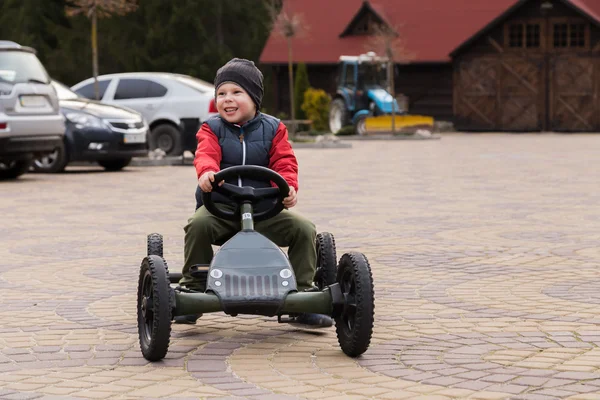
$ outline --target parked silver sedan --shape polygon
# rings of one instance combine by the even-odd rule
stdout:
[[[195,135],[201,123],[217,112],[214,102],[214,86],[209,83],[187,75],[167,73],[139,72],[102,75],[98,77],[98,88],[99,100],[104,103],[128,107],[141,113],[150,126],[151,132],[148,139],[149,146],[152,151],[158,147],[170,155],[180,155],[186,150],[194,152],[197,144]],[[72,86],[72,90],[84,97],[91,99],[95,99],[95,86],[93,77]]]

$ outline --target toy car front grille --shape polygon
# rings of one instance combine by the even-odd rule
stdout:
[[[252,276],[225,274],[223,278],[224,278],[226,296],[237,297],[270,296],[277,295],[281,289],[286,289],[280,285],[278,274],[259,276]]]

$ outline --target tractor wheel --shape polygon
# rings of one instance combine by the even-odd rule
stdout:
[[[371,269],[367,259],[362,253],[352,252],[343,255],[340,260],[337,273],[337,278],[344,300],[343,311],[335,318],[336,324],[336,331],[339,343],[344,353],[351,357],[357,357],[366,351],[369,346],[374,324],[374,293]]]
[[[366,121],[367,115],[363,115],[359,117],[358,118],[355,123],[355,131],[357,135],[363,136],[367,134],[366,127]]]
[[[329,125],[331,133],[335,134],[340,131],[343,127],[347,125],[349,120],[348,111],[345,103],[343,99],[338,98],[333,100],[330,106],[329,119]]]

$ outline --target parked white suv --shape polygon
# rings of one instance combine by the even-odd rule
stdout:
[[[214,85],[187,75],[165,73],[139,72],[141,73],[125,73],[102,75],[98,77],[99,100],[104,103],[128,107],[141,113],[149,124],[151,131],[148,139],[150,150],[159,148],[171,155],[181,155],[186,149],[194,152],[197,146],[196,134],[201,123],[217,112],[214,102]],[[72,90],[85,98],[95,99],[94,79],[90,78],[72,86]]]
[[[52,153],[62,142],[65,131],[65,123],[59,108],[57,94],[51,83],[50,77],[41,63],[36,56],[34,49],[22,46],[14,42],[6,41],[0,41],[0,179],[13,179],[25,173],[35,158]]]

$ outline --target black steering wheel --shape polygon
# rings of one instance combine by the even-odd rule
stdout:
[[[212,192],[202,192],[202,198],[203,204],[209,212],[218,217],[223,219],[235,221],[240,220],[240,205],[245,202],[250,202],[253,206],[262,200],[272,199],[268,209],[254,214],[253,218],[255,222],[265,220],[273,217],[280,213],[284,208],[282,201],[289,193],[289,186],[283,177],[271,169],[259,166],[249,165],[244,165],[240,166],[235,166],[224,169],[214,175],[214,181],[211,183],[214,191],[222,195],[235,202],[238,205],[234,211],[228,211],[217,207],[212,198]],[[244,186],[242,187],[224,182],[221,186],[219,182],[236,178],[238,177],[275,183],[278,187],[260,188],[256,189],[250,186]]]

